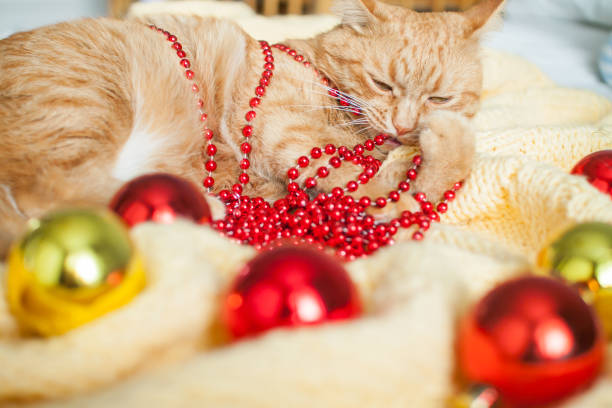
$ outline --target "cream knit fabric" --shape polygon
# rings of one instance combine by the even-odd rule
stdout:
[[[454,390],[454,329],[458,318],[488,289],[507,278],[528,271],[536,253],[562,228],[584,220],[612,221],[612,201],[581,178],[566,174],[577,160],[593,151],[612,147],[612,104],[591,93],[555,87],[540,71],[522,59],[487,50],[485,54],[485,90],[482,110],[474,120],[479,131],[476,167],[439,225],[435,223],[423,242],[401,242],[372,256],[347,265],[367,308],[366,316],[349,322],[295,330],[277,330],[257,338],[232,344],[218,344],[217,318],[221,298],[235,273],[255,252],[228,241],[207,228],[181,222],[168,226],[145,224],[133,229],[133,236],[148,265],[149,284],[129,305],[64,335],[47,339],[20,337],[5,302],[0,296],[0,405],[14,406],[33,400],[46,407],[315,407],[441,407]],[[606,371],[592,388],[564,403],[564,407],[598,408],[612,405],[612,347]],[[390,161],[410,152],[396,150]]]

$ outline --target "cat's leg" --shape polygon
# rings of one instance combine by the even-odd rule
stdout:
[[[426,128],[420,133],[419,140],[423,161],[415,184],[416,190],[424,192],[430,201],[436,201],[440,199],[445,191],[451,188],[455,182],[464,180],[469,174],[473,164],[475,153],[475,144],[474,133],[468,120],[463,116],[457,113],[448,111],[440,111],[430,115],[426,120]]]

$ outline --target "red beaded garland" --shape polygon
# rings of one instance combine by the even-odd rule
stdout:
[[[246,171],[250,168],[249,155],[253,149],[250,140],[254,135],[253,121],[257,114],[255,109],[260,105],[273,76],[274,64],[273,47],[281,50],[306,67],[312,64],[290,47],[280,44],[270,46],[266,41],[260,41],[264,62],[260,80],[249,103],[250,110],[246,112],[242,134],[245,140],[239,145],[243,156],[239,162],[240,172],[237,181],[230,190],[221,190],[217,196],[226,204],[226,217],[212,225],[226,236],[237,239],[243,243],[262,247],[280,238],[299,237],[305,241],[334,248],[337,254],[349,260],[371,253],[381,247],[392,243],[398,228],[417,227],[412,236],[413,240],[421,240],[431,221],[439,221],[439,213],[447,212],[447,203],[453,200],[462,183],[457,183],[444,194],[444,199],[436,205],[428,201],[423,193],[416,193],[415,198],[421,203],[422,211],[415,213],[408,212],[388,223],[375,222],[374,218],[365,212],[368,207],[384,208],[388,203],[400,201],[400,194],[410,191],[410,182],[416,179],[422,161],[419,155],[413,158],[413,167],[406,172],[406,180],[400,181],[396,190],[390,191],[387,197],[380,197],[375,200],[363,196],[357,201],[347,194],[354,192],[376,175],[382,163],[370,155],[364,154],[385,143],[388,136],[380,134],[353,147],[329,145],[311,148],[310,156],[300,156],[293,167],[287,170],[287,177],[294,182],[288,183],[288,194],[283,198],[271,204],[261,198],[242,195],[244,185],[248,184],[250,179]],[[356,180],[349,181],[344,188],[335,187],[330,194],[321,194],[311,200],[306,190],[316,187],[318,178],[325,178],[335,169],[340,167],[343,162],[362,167],[363,171]],[[217,167],[214,157],[218,148],[212,143],[213,131],[205,127],[202,132],[207,144],[205,151],[208,156],[204,167],[208,172],[202,183],[210,191],[214,185],[213,172]],[[174,46],[188,80],[194,80],[195,73],[184,49],[170,33],[158,29]],[[330,96],[336,98],[341,107],[349,113],[361,115],[360,107],[352,97],[335,88],[328,88]],[[332,156],[328,159],[329,166],[320,166],[313,177],[306,177],[303,182],[304,189],[296,182],[300,176],[300,169],[305,169],[324,155]],[[199,89],[194,82],[192,89],[196,95],[198,111],[202,122],[207,121],[207,115],[202,110],[204,103],[199,94]],[[315,74],[324,86],[329,86],[329,80],[314,69]]]

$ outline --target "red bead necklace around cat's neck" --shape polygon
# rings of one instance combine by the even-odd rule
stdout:
[[[366,184],[379,170],[382,162],[365,153],[384,143],[388,136],[381,134],[351,148],[330,144],[320,147],[313,147],[308,154],[298,158],[295,166],[288,169],[287,176],[290,180],[285,197],[270,204],[260,197],[250,197],[242,194],[244,185],[248,184],[250,179],[247,171],[250,167],[249,155],[252,150],[251,140],[254,134],[252,122],[257,116],[256,110],[272,80],[274,68],[273,48],[279,49],[307,68],[312,64],[296,51],[285,45],[277,44],[270,46],[266,41],[260,41],[264,62],[260,80],[249,103],[250,108],[245,115],[245,124],[242,129],[243,141],[240,146],[242,157],[239,161],[240,174],[237,181],[230,190],[221,190],[217,195],[226,206],[225,218],[213,222],[213,227],[225,235],[238,240],[242,243],[262,248],[279,239],[295,238],[318,246],[335,248],[337,255],[349,260],[372,253],[380,247],[393,243],[393,237],[400,228],[417,227],[411,238],[420,241],[432,221],[440,221],[439,213],[447,212],[447,204],[454,199],[456,191],[463,185],[460,181],[444,193],[444,197],[435,207],[421,191],[412,194],[421,207],[419,212],[403,211],[400,216],[387,223],[379,222],[365,212],[368,207],[382,208],[390,203],[399,201],[401,193],[410,191],[411,184],[417,177],[422,158],[418,155],[413,157],[413,165],[406,173],[406,178],[385,197],[372,198],[364,196],[357,200],[347,194],[357,191],[360,184]],[[215,182],[213,174],[217,167],[215,156],[217,148],[213,142],[213,131],[206,126],[207,115],[203,110],[204,103],[186,52],[176,36],[151,24],[149,27],[165,35],[185,71],[185,78],[191,82],[191,89],[195,96],[200,120],[203,124],[202,134],[206,142],[205,153],[207,157],[205,167],[208,173],[203,180],[203,185],[210,194]],[[306,191],[315,187],[318,179],[327,177],[333,169],[340,167],[343,161],[364,168],[357,180],[351,180],[343,188],[335,187],[327,194],[321,193],[312,200]],[[354,99],[335,88],[329,88],[329,80],[313,67],[315,74],[321,82],[346,110],[357,115],[362,112]],[[315,175],[305,179],[302,186],[296,181],[299,177],[301,168],[306,168],[315,160],[322,158],[324,154],[330,157],[327,164],[318,168]]]

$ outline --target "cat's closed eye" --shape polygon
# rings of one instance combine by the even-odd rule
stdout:
[[[378,89],[384,92],[391,92],[393,91],[393,87],[390,85],[382,81],[376,79],[371,75],[370,74],[370,78],[374,84],[375,84]]]
[[[434,104],[443,104],[448,102],[453,98],[451,97],[445,97],[433,96],[428,98],[428,101]]]

